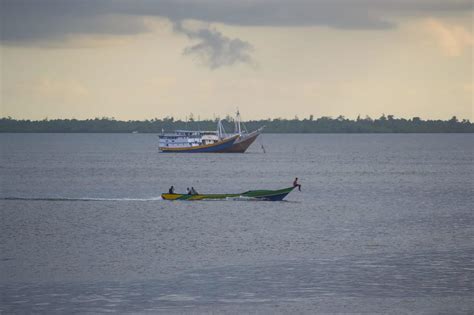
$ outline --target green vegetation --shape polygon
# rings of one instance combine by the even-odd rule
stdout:
[[[465,119],[460,121],[455,117],[447,121],[439,120],[423,120],[417,116],[410,119],[396,118],[392,115],[384,115],[377,119],[372,119],[368,117],[351,120],[341,116],[336,118],[326,117],[314,119],[312,115],[306,119],[271,119],[250,121],[245,123],[249,131],[265,125],[265,133],[474,133],[474,124]],[[208,120],[196,121],[192,119],[188,122],[175,119],[171,117],[140,121],[121,121],[106,117],[85,120],[67,119],[41,120],[37,121],[27,120],[16,120],[9,117],[0,119],[0,132],[25,133],[127,133],[135,132],[144,133],[159,133],[163,131],[169,132],[179,129],[202,130],[215,130],[217,120]],[[224,121],[225,128],[229,131],[234,130],[231,118],[227,117]]]

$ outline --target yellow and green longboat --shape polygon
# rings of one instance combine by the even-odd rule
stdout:
[[[230,198],[245,198],[261,200],[274,201],[280,201],[284,199],[295,187],[291,187],[278,190],[251,190],[246,192],[234,194],[182,194],[176,193],[172,194],[168,193],[164,193],[160,196],[165,200],[188,200],[192,201],[199,200],[220,200]]]

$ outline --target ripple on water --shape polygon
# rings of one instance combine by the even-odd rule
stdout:
[[[194,306],[225,304],[266,304],[285,301],[291,303],[302,300],[309,300],[324,297],[352,297],[407,298],[456,296],[460,297],[473,296],[474,288],[474,249],[465,251],[423,252],[412,255],[401,253],[397,255],[349,256],[332,259],[281,262],[255,266],[244,265],[194,270],[166,280],[154,280],[138,282],[118,283],[111,282],[21,285],[1,286],[4,293],[2,310],[8,313],[13,311],[28,312],[49,311],[64,308],[80,312],[109,311],[138,311],[166,309],[179,309]]]

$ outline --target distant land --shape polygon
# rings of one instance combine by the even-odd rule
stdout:
[[[359,117],[353,120],[340,116],[336,118],[328,117],[322,117],[315,119],[312,115],[304,119],[284,119],[280,118],[248,121],[244,123],[248,131],[253,130],[265,125],[264,133],[474,133],[474,124],[467,119],[459,120],[455,116],[448,120],[424,120],[418,117],[408,119],[402,118],[396,118],[392,115],[383,115],[377,119],[373,119],[367,116],[363,118]],[[172,117],[139,121],[135,120],[121,121],[106,117],[82,120],[71,119],[17,120],[10,117],[0,118],[0,132],[5,133],[123,133],[153,133],[170,132],[181,129],[196,130],[215,130],[217,120],[202,120],[198,121],[191,118],[187,121],[176,120]],[[233,130],[233,119],[227,116],[223,121],[225,129],[229,132]]]

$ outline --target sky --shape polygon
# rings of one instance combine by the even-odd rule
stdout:
[[[453,116],[474,120],[473,37],[473,1],[467,0],[226,0],[0,0],[1,97],[0,102],[0,116],[21,119],[114,117],[123,120],[162,118],[168,116],[184,119],[192,114],[195,118],[215,118],[233,114],[238,107],[244,120],[274,118],[300,118],[343,115],[349,118],[368,115],[374,118],[389,114],[406,118],[418,116],[427,119],[448,119]]]

